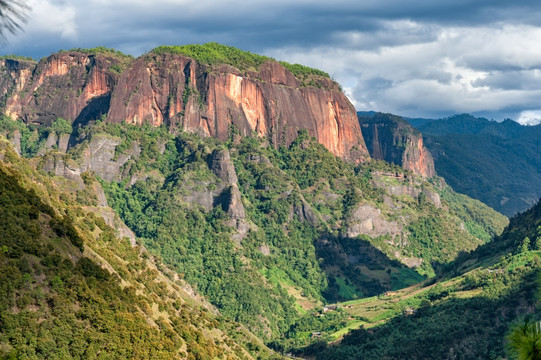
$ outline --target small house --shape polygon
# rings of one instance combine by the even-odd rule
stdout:
[[[328,311],[333,311],[337,310],[338,306],[336,305],[326,305],[327,306],[324,306],[322,311],[324,312],[322,313],[330,312]]]
[[[409,316],[415,314],[415,309],[414,309],[410,307],[409,307],[405,309],[404,310],[404,314],[405,316]]]

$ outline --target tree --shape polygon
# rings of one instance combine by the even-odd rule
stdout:
[[[522,244],[520,248],[520,251],[521,253],[526,252],[528,251],[530,246],[530,242],[531,242],[529,237],[525,237],[523,240]]]
[[[57,135],[64,134],[71,134],[73,130],[72,125],[66,120],[62,118],[58,118],[52,123],[51,128]]]
[[[535,250],[541,250],[541,235],[538,235],[535,242]]]
[[[541,360],[541,321],[534,321],[530,318],[525,318],[523,322],[513,328],[508,337],[511,352],[515,355],[517,360]]]
[[[21,29],[21,24],[27,21],[26,12],[30,9],[24,0],[0,0],[0,38],[5,39],[7,33],[15,33]]]

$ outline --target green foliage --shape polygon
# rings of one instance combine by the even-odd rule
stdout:
[[[386,190],[374,186],[373,181],[382,173],[398,173],[400,168],[377,161],[354,165],[335,157],[305,131],[288,147],[272,148],[263,139],[235,136],[234,128],[227,143],[186,133],[172,134],[164,127],[136,126],[98,121],[79,129],[77,135],[83,141],[68,153],[76,162],[93,137],[111,137],[120,142],[116,149],[116,156],[132,154],[121,170],[123,180],[118,182],[101,181],[109,204],[152,254],[156,255],[215,305],[227,319],[243,323],[249,330],[283,348],[301,348],[309,344],[314,352],[321,344],[300,330],[305,310],[326,302],[339,301],[380,294],[386,290],[409,285],[425,278],[396,260],[391,236],[347,238],[345,234],[351,215],[361,203],[371,204],[386,217],[403,216],[410,219],[409,238],[404,250],[423,259],[427,265],[418,271],[434,275],[434,266],[450,261],[456,252],[481,242],[466,232],[459,231],[458,217],[436,207],[428,200],[403,199],[393,214],[384,202]],[[50,220],[48,226],[57,238],[77,239],[67,225],[76,222],[96,239],[92,246],[121,246],[104,224],[87,216],[71,215]],[[221,180],[213,169],[213,152],[229,150],[247,219],[232,221],[227,214],[231,185]],[[77,273],[90,281],[116,282],[118,277],[100,271],[100,267],[83,260],[72,263]],[[75,199],[81,204],[90,205],[98,199],[90,193],[98,185],[90,172],[82,176],[87,189],[78,191]],[[70,288],[64,277],[53,278],[47,281],[59,293]],[[145,317],[154,313],[152,301],[147,298],[137,303]],[[116,272],[124,279],[135,279],[132,269],[121,267]],[[62,259],[48,256],[43,265],[58,266]],[[99,254],[109,262],[118,262],[109,251]],[[168,292],[155,285],[149,285],[160,297]],[[335,319],[333,332],[344,326],[343,319]],[[382,315],[382,320],[400,312],[398,307]],[[244,220],[245,233],[240,237],[236,226]],[[473,224],[478,207],[467,208],[473,213],[469,219]],[[448,294],[439,293],[430,299],[437,301]],[[139,273],[145,267],[136,262]],[[257,349],[258,345],[251,344],[248,348]]]
[[[107,55],[111,55],[116,57],[123,58],[133,59],[133,56],[125,54],[120,51],[102,46],[97,47],[85,49],[83,48],[74,48],[67,50],[61,50],[58,52],[79,52],[87,54],[96,55],[100,54]]]
[[[540,322],[527,317],[520,323],[514,326],[512,330],[508,336],[509,346],[515,359],[520,360],[541,360],[541,326]]]
[[[4,55],[0,56],[0,59],[11,60],[19,60],[35,62],[37,61],[34,58],[20,55],[8,54],[10,55]]]
[[[224,64],[230,65],[242,71],[248,70],[257,71],[262,64],[268,61],[274,61],[274,59],[213,42],[212,43],[187,45],[179,46],[161,46],[154,49],[150,52],[160,55],[169,53],[176,54],[180,54],[194,59],[203,64],[210,65],[210,66]],[[280,60],[280,64],[289,70],[305,86],[323,87],[323,85],[318,80],[321,78],[330,78],[328,74],[322,71],[298,64],[290,64]]]
[[[451,211],[463,221],[469,233],[477,238],[487,242],[502,232],[509,222],[507,218],[498,213],[496,213],[479,201],[473,199],[465,195],[456,192],[451,188],[446,186],[440,190],[441,199],[447,203]]]
[[[196,301],[192,298],[182,298],[180,287],[157,270],[164,267],[158,262],[150,268],[147,254],[139,247],[131,247],[128,241],[116,238],[114,229],[105,224],[102,218],[94,215],[95,207],[86,210],[68,201],[65,193],[57,194],[48,179],[41,177],[23,160],[15,156],[0,142],[6,163],[0,160],[0,296],[0,358],[122,358],[155,359],[184,358],[189,359],[246,358],[242,345],[255,357],[264,359],[272,356],[267,348],[235,323],[212,315],[196,306],[187,305]],[[81,253],[82,245],[79,233],[83,234],[89,252]],[[221,334],[214,340],[212,333]]]
[[[51,129],[31,124],[27,125],[20,120],[12,120],[9,116],[2,115],[0,118],[0,132],[9,138],[13,138],[18,134],[20,137],[21,154],[25,157],[32,157],[36,155],[39,150],[43,147]]]
[[[541,135],[541,125],[533,126],[523,126],[513,121],[497,122],[464,114],[445,119],[431,121],[419,127],[425,137],[425,146],[434,154],[442,154],[434,158],[436,170],[454,190],[472,197],[507,215],[511,216],[532,206],[541,195],[541,178],[537,175],[541,164],[541,145],[538,140]]]
[[[317,353],[317,359],[407,359],[445,358],[450,354],[458,354],[465,359],[499,359],[505,356],[504,338],[510,325],[517,319],[517,313],[524,313],[525,309],[517,309],[517,303],[533,305],[533,295],[535,291],[535,281],[540,263],[533,261],[505,272],[488,272],[486,268],[473,275],[485,280],[474,282],[470,279],[454,279],[458,285],[449,287],[439,284],[427,291],[422,292],[398,307],[413,306],[418,309],[413,315],[405,316],[398,312],[386,323],[368,330],[364,329],[355,330],[346,336],[338,346],[330,346]],[[458,297],[457,293],[466,289],[474,289],[481,293],[467,297]],[[496,264],[496,268],[501,268],[502,264]]]
[[[305,66],[300,64],[292,64],[282,61],[279,63],[293,73],[294,76],[298,78],[305,78],[309,76],[310,75],[315,75],[327,78],[330,78],[329,74],[323,71]]]
[[[328,348],[320,353],[318,359],[368,359],[391,358],[425,359],[428,353],[431,358],[446,358],[450,353],[461,354],[462,358],[478,358],[497,359],[505,357],[506,351],[504,338],[508,338],[513,357],[525,359],[538,349],[539,335],[532,321],[519,319],[530,312],[535,304],[535,295],[541,263],[538,251],[526,250],[532,246],[525,239],[536,236],[541,230],[541,203],[526,212],[512,218],[509,225],[500,236],[469,254],[456,260],[456,268],[448,274],[460,275],[459,269],[464,272],[469,271],[466,275],[452,278],[446,286],[440,283],[426,291],[418,292],[415,297],[421,301],[415,314],[407,317],[395,317],[386,324],[375,328],[370,332],[358,329],[345,337],[340,346]],[[425,219],[423,227],[430,224]]]
[[[51,125],[51,130],[55,132],[57,135],[66,134],[71,134],[73,131],[72,125],[66,120],[62,118],[57,118]]]
[[[314,344],[324,341],[331,341],[332,339],[330,335],[340,329],[347,325],[347,313],[340,308],[335,311],[330,311],[325,313],[312,311],[300,317],[296,323],[290,327],[286,335],[286,340],[273,343],[273,347],[295,353],[301,353],[304,355],[316,355],[313,348]]]
[[[447,223],[433,216],[422,217],[408,226],[409,235],[407,248],[413,256],[419,257],[424,260],[420,267],[419,272],[430,276],[436,275],[434,269],[438,270],[438,267],[452,260],[448,254],[457,254],[460,249],[460,242],[456,240],[464,236],[456,229],[456,225]],[[478,246],[482,242],[476,239]],[[466,251],[466,248],[461,249]]]
[[[396,172],[399,168],[380,162],[358,165],[349,164],[334,156],[304,131],[289,147],[271,148],[258,138],[244,137],[238,143],[233,139],[226,142],[235,168],[247,218],[255,226],[246,234],[240,245],[230,239],[237,231],[229,226],[226,205],[219,206],[224,186],[211,170],[211,154],[225,145],[216,140],[182,133],[174,137],[158,129],[143,129],[126,125],[97,124],[86,131],[94,137],[104,132],[124,140],[117,148],[117,153],[126,151],[135,145],[159,143],[166,140],[168,145],[163,152],[143,150],[139,158],[128,161],[131,174],[145,173],[153,175],[129,185],[125,182],[102,182],[110,204],[120,216],[142,239],[149,250],[158,255],[211,300],[226,316],[242,322],[259,335],[268,336],[264,329],[270,328],[275,339],[283,335],[300,315],[286,289],[298,289],[306,301],[335,301],[379,294],[387,289],[410,285],[424,277],[389,257],[395,250],[388,245],[389,239],[349,239],[342,237],[340,228],[332,229],[326,224],[346,223],[350,213],[361,201],[382,202],[383,190],[375,188],[371,182],[373,171]],[[442,210],[436,210],[428,200],[422,204],[410,205],[425,212],[436,211],[438,215],[432,218],[428,215],[412,222],[410,229],[412,240],[407,251],[426,260],[426,267],[418,270],[434,275],[433,265],[449,262],[463,244],[455,217],[450,217]],[[210,191],[216,194],[212,210],[199,205],[197,199]],[[357,265],[351,265],[344,254],[364,260]],[[332,193],[337,199],[329,202],[325,193]],[[319,222],[319,213],[329,217],[325,222]],[[471,237],[467,240],[476,244],[481,242]],[[438,232],[435,241],[429,232]],[[261,248],[269,249],[263,255]]]
[[[209,65],[226,64],[233,66],[241,70],[258,69],[260,65],[269,60],[270,58],[245,51],[240,50],[236,48],[212,42],[200,45],[198,44],[178,46],[161,46],[150,51],[159,55],[169,53],[185,55],[194,59],[201,63]]]
[[[290,321],[296,317],[291,300],[285,291],[279,287],[268,289],[256,268],[245,264],[236,246],[228,240],[232,230],[223,224],[225,214],[219,207],[207,213],[183,203],[176,194],[178,188],[194,181],[186,172],[190,169],[201,169],[206,166],[206,156],[200,152],[206,149],[191,141],[190,136],[177,138],[177,147],[166,151],[163,156],[169,157],[168,151],[173,151],[178,162],[173,169],[161,168],[167,175],[167,182],[162,185],[151,181],[137,182],[127,190],[122,184],[103,183],[111,204],[124,220],[143,240],[150,250],[160,254],[164,261],[170,264],[190,282],[194,284],[226,315],[243,322],[253,330],[261,334],[258,316],[264,316],[271,320],[270,325],[273,332],[279,332]],[[258,238],[252,233],[245,241],[247,247]],[[200,170],[202,179],[213,177],[206,170]],[[147,162],[141,162],[142,166],[153,166]],[[185,219],[182,223],[176,219]]]

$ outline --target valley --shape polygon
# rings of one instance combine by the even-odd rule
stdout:
[[[2,103],[0,162],[3,218],[0,259],[4,299],[0,311],[0,358],[100,358],[99,347],[107,358],[275,359],[290,355],[318,359],[376,359],[479,358],[498,359],[506,355],[505,336],[519,317],[535,312],[536,272],[540,265],[539,205],[510,219],[481,202],[455,191],[454,184],[440,170],[431,140],[400,118],[381,114],[359,121],[354,108],[335,81],[322,71],[265,57],[215,43],[157,48],[136,59],[106,48],[78,49],[56,53],[35,63],[29,60],[4,58],[0,63]]]

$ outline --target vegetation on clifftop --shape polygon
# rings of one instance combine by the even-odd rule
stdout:
[[[118,50],[101,46],[97,46],[99,47],[91,48],[74,48],[67,50],[61,50],[59,51],[60,53],[65,52],[79,52],[92,55],[96,55],[100,54],[105,55],[109,55],[120,58],[133,59],[132,55],[125,54]]]
[[[233,47],[228,46],[213,42],[200,45],[196,44],[177,46],[161,46],[153,49],[151,52],[158,54],[170,53],[183,55],[191,58],[203,64],[211,65],[228,64],[242,71],[247,70],[257,71],[262,64],[270,60],[275,61],[272,58],[256,54]],[[314,75],[329,78],[329,75],[323,71],[298,64],[291,64],[281,61],[280,64],[285,67],[301,80],[310,75]]]

